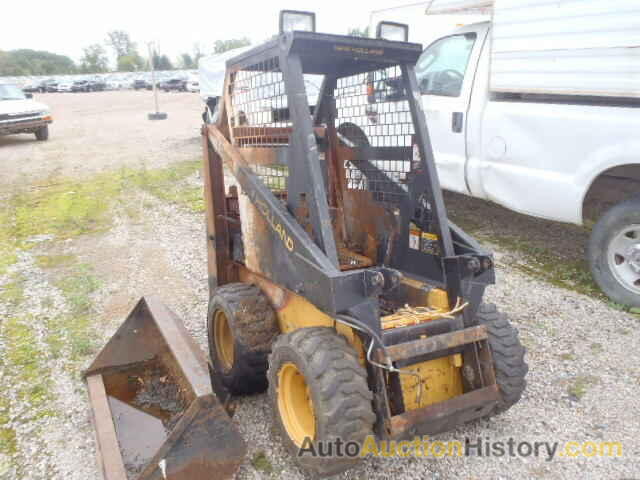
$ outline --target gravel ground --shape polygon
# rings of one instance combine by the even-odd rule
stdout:
[[[200,121],[198,114],[202,109],[202,103],[198,94],[177,92],[166,93],[158,92],[160,109],[168,114],[168,119],[163,121],[148,121],[146,115],[154,109],[152,92],[131,90],[82,93],[63,93],[35,94],[35,99],[49,106],[55,122],[50,125],[50,139],[46,142],[37,142],[31,134],[0,136],[0,188],[14,189],[20,186],[58,176],[86,177],[98,172],[125,166],[134,168],[144,165],[148,168],[164,166],[177,161],[198,158],[201,152],[200,144],[191,140],[199,136]]]
[[[553,478],[639,478],[638,410],[640,394],[640,359],[633,348],[640,344],[638,317],[612,309],[606,303],[532,279],[510,266],[513,253],[496,249],[498,284],[488,289],[487,298],[510,316],[528,349],[529,384],[521,402],[504,415],[457,428],[432,440],[484,439],[530,441],[613,441],[623,443],[623,458],[515,458],[484,457],[424,459],[415,458],[367,459],[362,465],[338,477],[344,479]],[[34,259],[41,253],[71,254],[91,266],[102,287],[91,295],[95,312],[95,325],[102,345],[115,331],[140,295],[155,294],[178,314],[204,349],[206,341],[205,319],[208,297],[203,217],[162,202],[144,193],[130,192],[130,203],[147,207],[143,215],[133,215],[116,208],[113,229],[101,234],[86,235],[58,243],[39,237],[34,248],[20,254],[19,262],[0,278],[0,290],[18,273],[26,279],[25,296],[19,307],[0,302],[0,318],[3,322],[15,315],[26,319],[35,332],[34,343],[52,378],[50,408],[64,414],[37,418],[31,406],[13,397],[23,387],[0,357],[0,380],[4,398],[12,398],[11,422],[16,431],[19,454],[14,457],[0,457],[0,480],[76,480],[99,479],[86,394],[78,373],[89,362],[72,363],[66,350],[56,357],[47,342],[46,318],[67,314],[70,308],[56,286],[53,272],[39,268]],[[271,428],[272,411],[265,394],[239,398],[234,420],[249,443],[249,453],[236,479],[305,479],[285,452]],[[12,181],[31,182],[61,171],[72,175],[82,166],[81,155],[71,154],[68,166],[65,155],[35,168],[38,152],[20,172],[11,171]],[[117,142],[104,138],[104,151],[96,151],[97,159],[89,161],[88,170],[98,171],[125,163],[137,164],[139,156],[123,156],[135,141]],[[194,125],[168,137],[180,159],[198,156]],[[2,149],[19,160],[35,146],[3,141]],[[266,459],[257,469],[251,461],[263,452]],[[166,96],[174,102],[191,101],[186,95]],[[145,93],[119,92],[127,101]],[[175,114],[168,108],[170,120],[184,114],[177,104]],[[122,109],[123,122],[130,112],[118,104],[112,110]],[[198,175],[188,180],[194,184],[202,183]],[[535,222],[521,228],[537,229]],[[171,161],[168,154],[158,165]],[[72,149],[73,139],[62,150]],[[138,108],[137,117],[147,112]],[[75,95],[61,95],[75,101]],[[197,115],[195,106],[188,115]],[[0,353],[8,347],[0,344]]]

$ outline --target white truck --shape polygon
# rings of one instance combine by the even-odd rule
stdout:
[[[430,43],[416,64],[416,71],[441,183],[445,189],[489,200],[518,212],[542,218],[581,225],[595,219],[588,248],[588,258],[595,281],[609,297],[618,303],[640,308],[640,2],[636,0],[432,0],[426,15],[493,10],[491,21],[462,26]]]
[[[21,88],[14,84],[4,83],[0,83],[0,136],[26,133],[35,134],[37,141],[46,141],[49,137],[49,129],[48,125],[52,122],[52,117],[48,106],[34,100],[31,93],[25,94]]]

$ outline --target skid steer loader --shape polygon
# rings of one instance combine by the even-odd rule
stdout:
[[[448,219],[438,180],[413,66],[421,52],[420,45],[394,40],[360,38],[315,33],[315,16],[304,12],[283,11],[280,20],[281,35],[228,61],[223,95],[216,104],[215,121],[202,127],[210,300],[207,320],[210,364],[176,315],[155,298],[143,297],[85,373],[95,430],[99,464],[105,480],[168,480],[233,479],[247,448],[229,414],[229,396],[268,390],[276,429],[300,466],[314,475],[332,475],[354,466],[359,458],[300,455],[304,446],[336,441],[361,445],[369,438],[392,439],[434,434],[471,420],[500,413],[517,403],[524,389],[527,367],[516,330],[492,305],[482,303],[485,287],[494,282],[492,255]],[[380,24],[378,31],[393,34],[400,24]]]
[[[315,33],[315,16],[301,12],[281,12],[281,35],[228,61],[223,96],[218,103],[217,122],[203,126],[204,168],[210,298],[208,324],[210,353],[215,372],[233,395],[268,390],[276,428],[301,467],[316,475],[331,475],[351,467],[357,459],[298,455],[303,444],[335,441],[363,443],[369,434],[384,439],[434,434],[471,420],[504,412],[521,398],[527,367],[517,332],[493,305],[482,303],[485,287],[494,282],[493,256],[448,219],[438,179],[414,69],[422,46],[401,41],[350,37]],[[401,24],[381,24],[378,31],[396,35]],[[317,98],[311,98],[308,84],[321,81]]]

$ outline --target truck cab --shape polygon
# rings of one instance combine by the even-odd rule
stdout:
[[[569,84],[564,92],[548,92],[543,87],[514,91],[500,88],[500,81],[508,76],[513,86],[515,75],[539,75],[541,84],[547,80],[534,60],[517,60],[511,51],[510,63],[495,62],[491,22],[482,22],[457,29],[431,43],[423,52],[415,67],[441,184],[445,189],[492,201],[520,213],[542,218],[581,225],[597,221],[589,248],[589,260],[596,281],[613,300],[624,305],[640,306],[640,228],[634,229],[640,223],[639,212],[631,221],[625,213],[630,209],[640,212],[640,116],[640,91],[635,98],[629,94],[617,95],[574,94]],[[574,60],[567,65],[574,82],[581,82],[580,68],[590,74],[588,63],[597,59],[585,59],[581,65]],[[633,86],[620,70],[618,84]],[[586,206],[594,201],[599,205],[595,211],[587,211]],[[588,86],[597,91],[598,84]]]

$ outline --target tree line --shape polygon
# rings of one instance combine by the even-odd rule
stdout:
[[[104,44],[96,43],[83,48],[83,54],[78,63],[74,62],[70,57],[42,50],[20,49],[8,51],[0,51],[0,76],[17,76],[106,73],[110,71],[129,72],[150,70],[150,59],[156,70],[191,69],[197,68],[199,59],[204,55],[199,44],[194,45],[192,52],[181,53],[174,63],[166,54],[159,52],[157,48],[151,48],[151,53],[144,56],[140,52],[137,44],[133,42],[128,33],[122,30],[113,30],[108,33]],[[214,44],[212,49],[215,54],[250,44],[250,40],[246,38],[225,40],[217,40]],[[108,48],[113,51],[116,61],[115,69],[111,69],[109,63]]]

